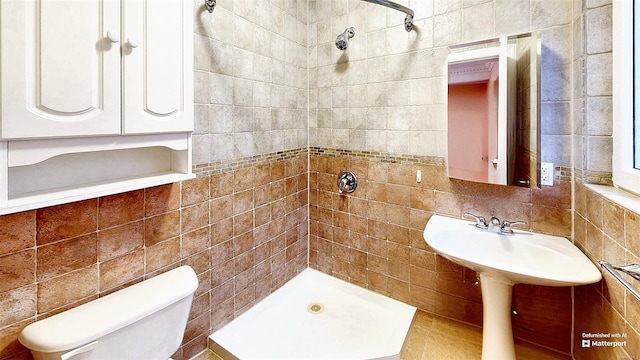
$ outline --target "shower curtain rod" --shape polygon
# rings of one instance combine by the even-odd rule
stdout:
[[[368,2],[384,6],[396,10],[406,13],[407,15],[404,22],[405,24],[405,29],[408,33],[413,29],[413,21],[414,13],[411,9],[404,6],[391,1],[383,0],[361,0]]]
[[[407,14],[404,21],[405,29],[408,33],[412,30],[413,26],[413,21],[414,13],[411,9],[404,6],[391,1],[383,0],[362,0],[364,1],[384,6],[396,10],[403,12]],[[216,5],[216,0],[205,0],[205,7],[209,13],[212,13]]]
[[[383,0],[361,0],[364,1],[381,5],[403,12],[413,17],[415,13],[411,9],[399,4],[395,3],[391,1]]]

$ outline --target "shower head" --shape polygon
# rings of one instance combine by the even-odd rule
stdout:
[[[353,37],[354,37],[355,33],[355,28],[353,27],[349,27],[351,28],[348,28],[336,38],[336,43],[335,41],[336,47],[340,50],[346,50],[348,46],[348,40]]]

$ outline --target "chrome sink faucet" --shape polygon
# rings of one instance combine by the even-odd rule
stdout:
[[[499,219],[497,217],[493,216],[492,216],[489,221],[487,230],[494,231],[497,229],[501,228],[501,223]]]
[[[500,232],[504,234],[511,235],[515,234],[511,228],[514,225],[525,225],[528,223],[525,221],[503,221],[500,227]]]
[[[464,214],[465,217],[469,217],[475,220],[475,227],[482,230],[499,231],[495,229],[499,229],[500,234],[510,235],[514,235],[512,228],[513,225],[527,224],[527,221],[505,221],[501,222],[497,217],[493,216],[490,219],[488,223],[485,218],[485,217],[472,214],[468,212]]]
[[[488,229],[488,225],[484,216],[477,216],[473,214],[467,212],[463,214],[465,215],[463,216],[473,218],[476,222],[475,227],[479,229],[485,230]]]

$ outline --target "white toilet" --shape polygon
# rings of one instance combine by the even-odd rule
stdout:
[[[29,325],[20,334],[19,341],[30,350],[35,360],[83,360],[106,359],[165,360],[175,353],[182,341],[194,293],[198,285],[198,278],[190,266],[183,266],[108,295]]]

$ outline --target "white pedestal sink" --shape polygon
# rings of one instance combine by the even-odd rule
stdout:
[[[479,272],[482,289],[483,309],[483,337],[482,360],[515,360],[515,355],[511,323],[511,306],[512,286],[517,283],[551,286],[574,286],[600,282],[601,274],[598,268],[575,246],[565,238],[516,230],[514,235],[504,235],[497,231],[483,230],[475,228],[474,223],[463,220],[433,215],[428,222],[424,231],[424,239],[438,254],[458,264]]]

